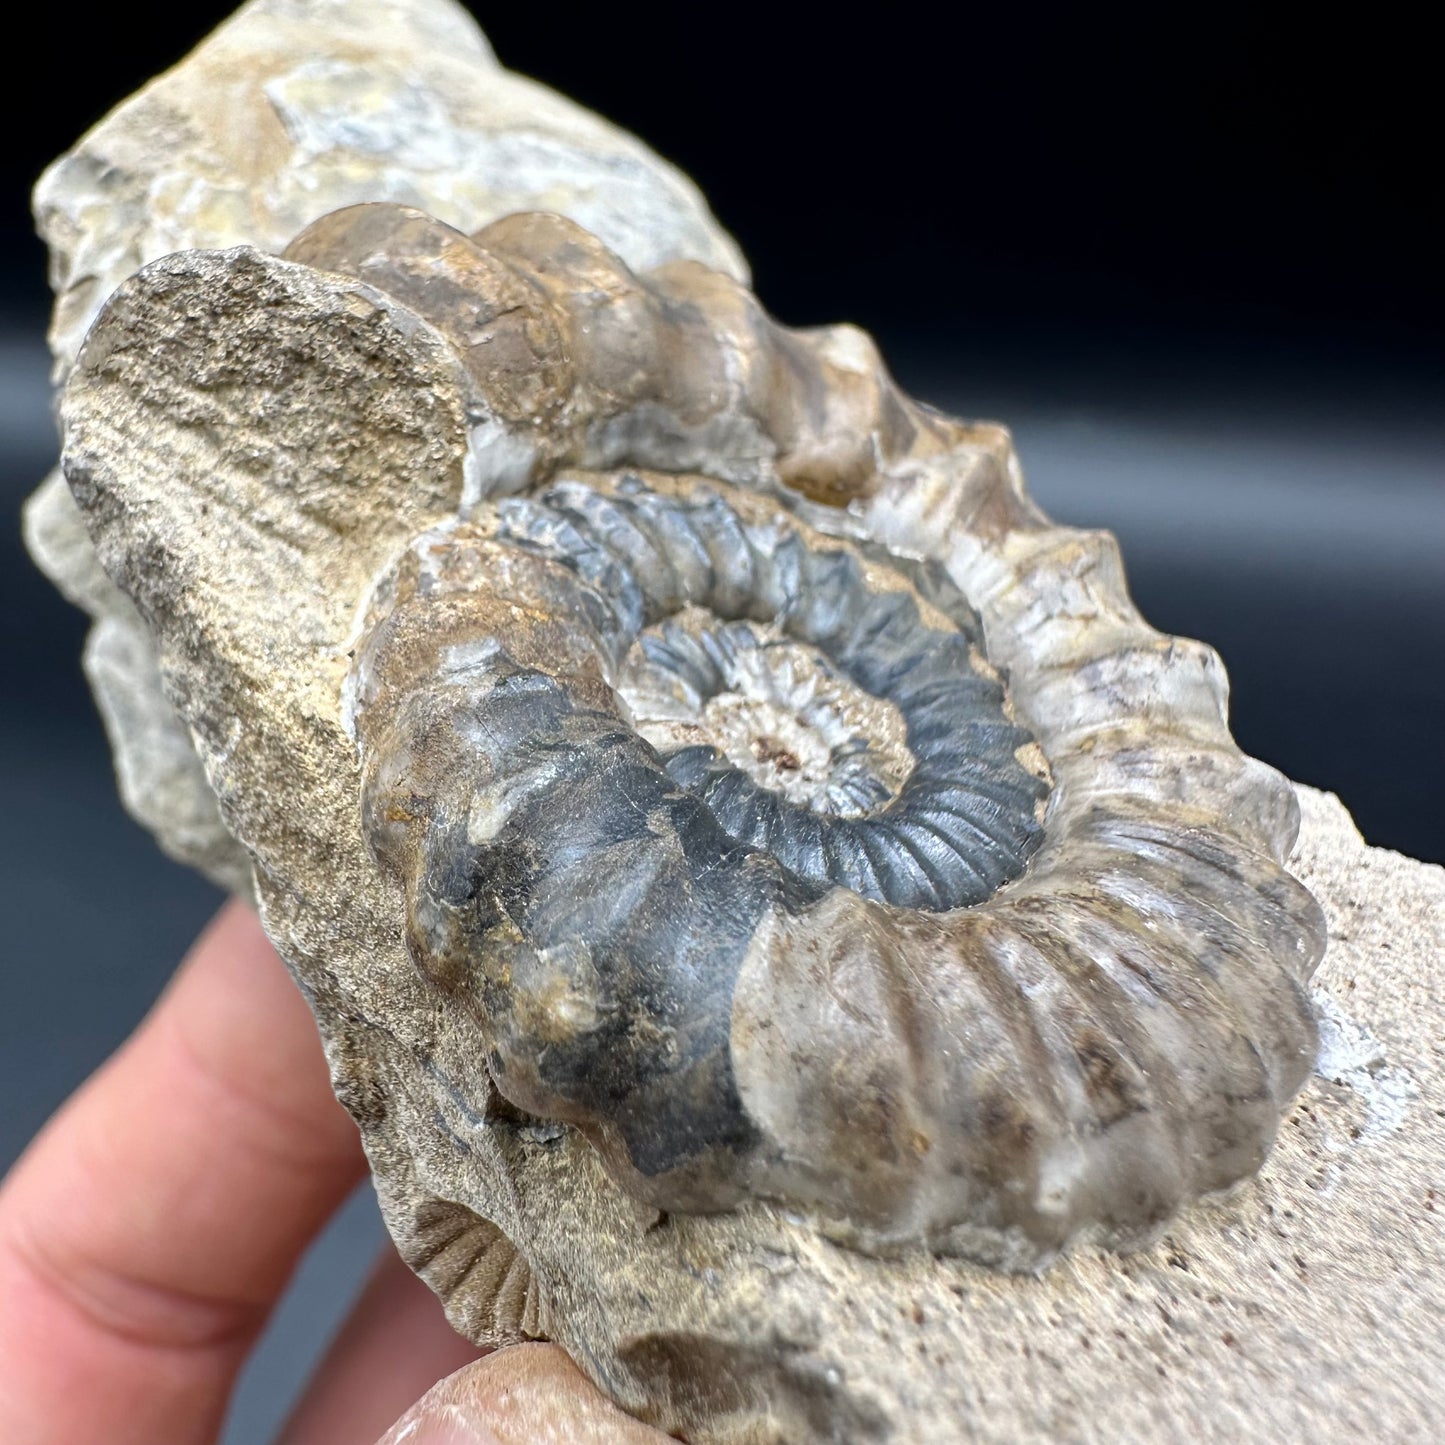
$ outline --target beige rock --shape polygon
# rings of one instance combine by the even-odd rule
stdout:
[[[251,0],[176,67],[153,81],[107,116],[41,178],[34,197],[38,226],[51,251],[56,304],[50,339],[60,373],[68,369],[97,310],[121,282],[146,262],[178,250],[247,244],[278,253],[308,222],[354,202],[383,200],[418,206],[468,231],[519,210],[553,210],[573,217],[636,268],[688,256],[746,280],[747,269],[735,245],[717,228],[693,184],[634,138],[536,82],[502,69],[469,15],[451,0]]]
[[[163,850],[229,891],[248,897],[253,893],[249,860],[224,825],[189,735],[164,694],[151,635],[128,597],[111,582],[101,567],[70,492],[58,467],[27,502],[23,518],[26,543],[33,557],[67,599],[94,618],[83,652],[83,667],[98,706],[113,755],[119,793],[129,814],[152,832]]]
[[[548,89],[502,68],[468,14],[451,0],[251,0],[186,59],[123,103],[47,170],[34,194],[38,227],[50,250],[55,305],[50,334],[56,383],[63,382],[99,306],[138,266],[176,250],[248,244],[278,253],[309,221],[351,202],[391,200],[415,204],[470,230],[520,209],[547,209],[574,217],[637,266],[692,257],[745,280],[747,266],[690,181],[634,138]],[[58,471],[37,490],[26,511],[26,541],[38,564],[67,596],[104,624],[88,643],[87,673],[111,737],[124,804],[168,852],[231,891],[250,892],[249,862],[225,832],[185,729],[167,704],[147,634],[99,568]]]

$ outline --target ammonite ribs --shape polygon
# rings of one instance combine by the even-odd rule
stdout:
[[[1004,432],[939,418],[900,396],[860,332],[780,329],[739,284],[689,263],[636,277],[577,226],[548,215],[513,216],[470,239],[417,212],[376,204],[326,216],[292,243],[288,259],[355,276],[408,304],[453,342],[477,385],[470,492],[461,518],[417,539],[375,590],[355,667],[351,708],[363,760],[365,826],[378,858],[405,883],[409,948],[428,978],[471,1012],[497,1089],[520,1112],[581,1127],[629,1189],[661,1209],[715,1209],[755,1195],[806,1207],[836,1236],[874,1250],[917,1242],[1015,1267],[1038,1265],[1083,1232],[1120,1245],[1144,1239],[1183,1202],[1255,1171],[1314,1054],[1313,1024],[1303,988],[1324,947],[1317,905],[1280,866],[1296,825],[1289,785],[1236,750],[1224,724],[1224,675],[1209,649],[1152,633],[1129,605],[1112,539],[1055,528],[1024,498]]]
[[[243,249],[194,265],[180,254],[141,270],[102,311],[67,399],[67,476],[83,507],[103,519],[113,507],[114,393],[148,406],[148,373],[129,340],[145,315],[161,362],[178,331],[242,307],[263,351],[266,297],[324,295],[330,327],[350,311],[399,319],[364,343],[446,356],[470,439],[448,462],[462,504],[397,494],[390,536],[411,538],[370,587],[327,603],[357,618],[341,709],[360,753],[361,825],[375,858],[402,886],[408,947],[452,1039],[473,1037],[487,1073],[454,1085],[468,1118],[564,1122],[584,1132],[624,1189],[662,1211],[711,1211],[763,1198],[805,1211],[837,1239],[877,1252],[918,1244],[1015,1268],[1037,1267],[1082,1235],[1125,1246],[1147,1239],[1182,1203],[1254,1172],[1313,1059],[1316,1033],[1303,988],[1324,949],[1320,909],[1281,865],[1297,826],[1292,789],[1229,738],[1223,672],[1209,648],[1154,633],[1129,603],[1113,538],[1055,527],[1027,500],[1006,431],[945,419],[900,395],[862,332],[780,328],[738,282],[689,262],[634,275],[587,232],[555,215],[513,215],[470,238],[413,209],[372,203],[322,217],[277,260]],[[332,500],[309,515],[307,418],[287,421],[272,468],[310,548],[375,547],[375,519],[354,539]],[[309,343],[291,320],[277,360],[221,336],[205,384],[288,374]],[[321,848],[293,817],[275,837],[274,862]],[[194,467],[187,412],[154,445]],[[334,698],[342,654],[316,655],[318,693]],[[136,569],[165,543],[159,514],[143,521]],[[350,413],[369,405],[364,387],[343,378]]]

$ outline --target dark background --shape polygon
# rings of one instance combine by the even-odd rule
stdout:
[[[1229,666],[1238,741],[1299,780],[1340,792],[1369,842],[1445,859],[1445,228],[1441,214],[1439,94],[1424,33],[1386,6],[1339,25],[1265,4],[1123,11],[1078,5],[983,7],[790,10],[782,5],[580,7],[476,4],[503,63],[543,79],[633,130],[693,175],[749,256],[764,303],[790,324],[850,319],[872,330],[907,387],[949,409],[1011,423],[1036,495],[1060,519],[1118,531],[1137,601],[1156,626],[1213,642]],[[84,623],[32,569],[19,543],[16,509],[53,459],[45,376],[43,251],[30,236],[25,196],[41,166],[156,70],[175,61],[230,9],[200,4],[37,8],[22,65],[36,90],[8,90],[0,210],[0,488],[0,630],[5,696],[0,735],[7,801],[0,880],[7,944],[0,952],[0,1167],[69,1088],[126,1033],[216,899],[207,887],[164,860],[115,803],[105,746],[77,668]],[[323,1245],[244,1389],[230,1439],[261,1441],[346,1296],[378,1229],[363,1199]]]

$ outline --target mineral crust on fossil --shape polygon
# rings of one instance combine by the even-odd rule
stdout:
[[[316,1009],[338,1094],[358,1121],[390,1230],[452,1319],[477,1340],[550,1337],[641,1417],[705,1442],[1200,1437],[1200,1410],[1233,1410],[1247,1430],[1427,1417],[1315,1326],[1336,1307],[1363,1317],[1381,1288],[1396,1297],[1383,1333],[1402,1362],[1426,1357],[1437,1287],[1405,1297],[1400,1285],[1433,1259],[1421,1182],[1441,1159],[1399,1149],[1400,1111],[1439,1091],[1406,955],[1439,943],[1441,880],[1366,854],[1331,806],[1310,799],[1296,865],[1347,929],[1327,966],[1391,1036],[1392,1099],[1387,1125],[1372,1126],[1356,1095],[1380,1070],[1340,1064],[1292,1108],[1318,1050],[1307,988],[1326,941],[1312,894],[1287,870],[1299,822],[1294,791],[1233,746],[1218,658],[1202,645],[1159,636],[1128,600],[1113,539],[1053,525],[1028,499],[1009,436],[911,403],[890,381],[867,338],[849,327],[794,333],[772,323],[741,283],[735,256],[684,182],[535,87],[495,124],[505,160],[480,191],[451,192],[476,87],[517,85],[442,4],[269,0],[252,6],[150,96],[199,94],[225,58],[231,105],[284,86],[295,153],[226,189],[208,159],[183,210],[172,186],[138,188],[132,205],[68,211],[73,254],[114,256],[117,283],[70,374],[63,407],[66,475],[108,581],[53,485],[30,520],[50,567],[101,620],[147,651],[111,692],[121,774],[171,780],[154,825],[165,843],[233,882],[253,877],[265,925]],[[570,114],[570,132],[636,162],[661,198],[643,237],[597,224],[615,170],[603,159],[542,198],[556,215],[517,206],[510,130]],[[1391,931],[1346,902],[1356,875],[1400,901],[1394,996],[1363,962],[1347,930]],[[122,109],[77,154],[125,152],[118,175],[154,166]],[[198,219],[252,197],[265,214],[251,235],[207,231]],[[185,247],[124,279],[167,216]],[[1190,1201],[1252,1177],[1285,1117],[1282,1145],[1262,1181],[1177,1214]],[[62,371],[77,311],[105,298],[64,291],[57,334]],[[1327,1278],[1330,1301],[1293,1295],[1281,1268]],[[1337,1004],[1324,1005],[1327,1046],[1356,1037]],[[376,140],[377,109],[429,141]],[[993,1273],[973,1261],[1033,1270],[1077,1248],[1046,1278]],[[1170,1380],[1194,1339],[1211,1373]],[[1391,1232],[1374,1227],[1370,1202],[1391,1201]]]

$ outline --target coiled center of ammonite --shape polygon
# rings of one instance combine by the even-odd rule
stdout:
[[[665,756],[693,747],[712,748],[759,787],[816,812],[844,818],[861,817],[895,799],[914,768],[904,717],[892,702],[870,695],[833,667],[817,648],[786,638],[773,626],[721,621],[699,608],[691,607],[642,633],[628,655],[617,689],[639,733]]]
[[[627,473],[619,478],[563,478],[534,496],[498,503],[496,540],[563,565],[580,585],[566,607],[606,659],[619,709],[654,749],[672,783],[703,804],[728,838],[767,855],[807,892],[835,885],[896,906],[945,911],[978,903],[1021,872],[1040,841],[1045,780],[1037,745],[1012,716],[1001,678],[987,662],[978,617],[941,568],[815,534],[776,505],[695,480],[653,484]],[[618,786],[620,828],[641,795]]]

